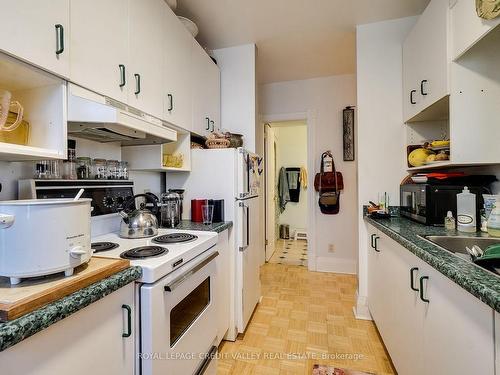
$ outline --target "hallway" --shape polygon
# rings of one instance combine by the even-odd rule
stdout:
[[[262,267],[261,274],[263,297],[255,312],[243,338],[234,342],[224,342],[220,350],[221,357],[218,363],[218,375],[234,374],[275,375],[310,375],[314,364],[332,364],[349,369],[372,372],[378,374],[394,374],[391,365],[373,322],[354,319],[352,308],[355,300],[356,280],[355,275],[348,275],[310,272],[304,267],[268,263]],[[320,358],[321,355],[329,355],[326,359]]]
[[[280,239],[275,242],[275,250],[273,255],[269,261],[270,263],[274,263],[286,265],[291,265],[302,266],[307,267],[307,262],[308,258],[307,253],[307,249],[308,243],[304,240],[295,240],[291,239],[287,240]]]

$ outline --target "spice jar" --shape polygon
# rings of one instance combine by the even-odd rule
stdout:
[[[108,160],[107,163],[107,167],[108,179],[119,179],[120,177],[120,163],[117,161],[119,160]]]
[[[90,157],[79,157],[76,159],[77,167],[77,175],[78,179],[91,179],[92,174],[91,173],[92,162]]]
[[[93,159],[92,168],[94,179],[98,180],[101,179],[107,179],[108,175],[107,170],[107,163],[106,159]]]
[[[126,180],[130,179],[129,178],[128,162],[126,161],[121,161],[119,164],[119,179]]]

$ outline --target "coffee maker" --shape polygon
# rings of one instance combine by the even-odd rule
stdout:
[[[175,228],[180,222],[182,218],[182,212],[183,208],[182,203],[183,197],[181,194],[183,194],[184,190],[178,189],[171,189],[166,193],[162,194],[161,198],[160,209],[160,226],[164,228]],[[177,192],[180,191],[181,195]]]

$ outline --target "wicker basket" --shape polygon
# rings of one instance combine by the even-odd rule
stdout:
[[[211,149],[217,149],[228,148],[230,144],[230,142],[228,139],[222,138],[215,138],[213,139],[207,139],[205,143],[208,148]]]

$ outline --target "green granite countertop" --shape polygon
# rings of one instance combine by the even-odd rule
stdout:
[[[231,228],[233,225],[233,221],[214,223],[210,225],[204,225],[203,223],[188,221],[190,220],[182,220],[179,225],[177,225],[174,229],[185,230],[208,231],[220,233],[227,229]]]
[[[57,322],[65,318],[108,295],[126,285],[140,278],[142,273],[140,267],[130,267],[113,275],[49,304],[42,307],[34,311],[9,322],[0,323],[0,352],[14,345]]]
[[[436,235],[458,235],[463,236],[468,234],[456,232],[452,233],[447,232],[443,227],[430,227],[412,221],[403,217],[395,216],[390,219],[374,219],[365,215],[365,221],[372,225],[400,244],[447,277],[498,312],[500,312],[500,277],[475,265],[471,262],[460,258],[437,246],[419,237],[419,236]],[[470,236],[479,236],[482,234],[478,233]]]

